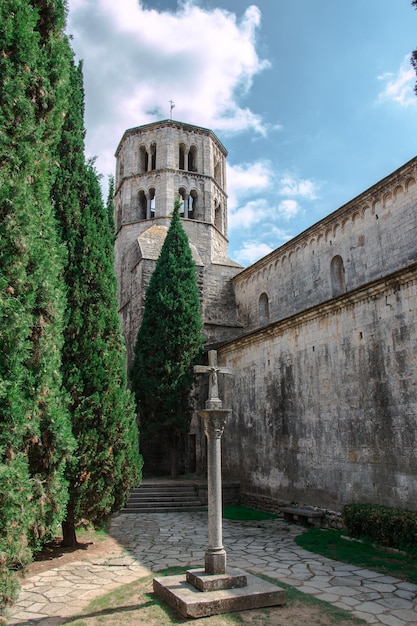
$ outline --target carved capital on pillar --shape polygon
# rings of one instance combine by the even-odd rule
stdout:
[[[230,413],[230,410],[214,409],[209,409],[211,410],[200,411],[199,414],[203,419],[204,429],[206,435],[208,439],[221,439],[227,419]]]

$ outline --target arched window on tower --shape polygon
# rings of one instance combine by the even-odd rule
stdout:
[[[183,217],[187,217],[186,195],[186,191],[184,187],[179,189],[180,209],[180,216]]]
[[[265,292],[263,293],[262,293],[259,299],[259,323],[261,326],[269,323],[269,301],[268,296]]]
[[[217,183],[221,186],[222,185],[221,174],[221,163],[220,159],[218,159],[215,164],[214,167],[214,178]]]
[[[151,161],[150,165],[151,165],[150,169],[153,170],[157,169],[156,168],[156,143],[152,143],[150,149],[150,157]]]
[[[198,195],[196,190],[192,190],[190,193],[188,200],[188,218],[191,219],[197,219],[197,201]]]
[[[190,149],[188,157],[188,171],[195,172],[197,171],[197,150],[196,146],[192,145]]]
[[[138,194],[138,206],[139,218],[140,220],[147,219],[147,201],[145,193],[143,190],[140,190]]]
[[[139,150],[139,173],[146,173],[148,170],[148,154],[146,148],[142,145]]]
[[[182,142],[179,146],[179,169],[184,170],[185,168],[185,146]]]
[[[340,295],[346,291],[345,282],[345,273],[343,259],[339,254],[332,258],[330,269],[331,273],[331,277],[332,295],[334,297]]]
[[[217,229],[221,232],[223,232],[223,216],[222,207],[220,203],[221,202],[215,201],[215,205],[214,206],[215,210],[214,223]]]
[[[156,195],[155,190],[156,189],[152,188],[149,191],[149,214],[151,219],[155,217],[156,207]]]

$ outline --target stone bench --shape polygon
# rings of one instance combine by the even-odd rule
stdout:
[[[291,507],[280,508],[280,511],[283,515],[285,520],[289,522],[296,522],[305,520],[309,524],[313,525],[320,528],[321,526],[321,520],[324,514],[323,511],[312,509],[307,508]]]

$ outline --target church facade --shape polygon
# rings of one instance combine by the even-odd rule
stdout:
[[[234,370],[223,391],[224,405],[233,410],[222,439],[224,478],[240,481],[243,501],[273,510],[282,501],[340,510],[346,502],[363,501],[417,509],[417,159],[413,159],[357,197],[245,270],[227,257],[227,199],[225,175],[226,151],[211,130],[167,120],[126,131],[116,152],[117,164],[115,201],[117,230],[115,253],[119,295],[119,308],[130,360],[142,314],[146,289],[167,229],[175,198],[181,197],[183,222],[196,263],[207,346],[216,347],[220,364]],[[188,469],[204,472],[206,446],[197,414],[191,425]],[[196,408],[203,407],[205,390],[196,389]]]

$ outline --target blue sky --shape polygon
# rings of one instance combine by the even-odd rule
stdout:
[[[411,51],[417,47],[417,14],[409,0],[262,0],[252,3],[241,0],[69,0],[68,29],[77,58],[83,59],[86,98],[87,156],[97,156],[97,169],[105,176],[115,171],[114,152],[125,129],[170,117],[170,99],[174,101],[173,119],[213,129],[229,152],[227,168],[230,257],[246,266],[281,245],[380,180],[417,154],[417,98],[413,91],[416,78],[409,61]]]

